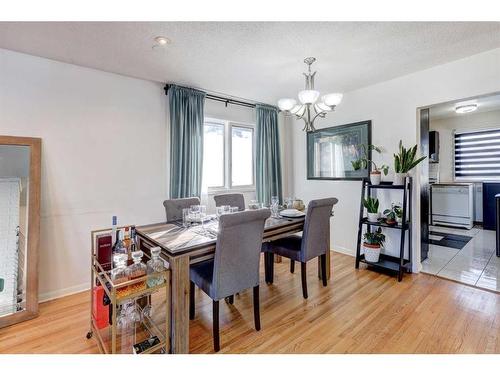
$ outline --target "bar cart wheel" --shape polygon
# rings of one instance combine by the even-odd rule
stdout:
[[[93,333],[94,332],[90,331],[86,334],[86,338],[88,339],[91,339],[93,335]]]

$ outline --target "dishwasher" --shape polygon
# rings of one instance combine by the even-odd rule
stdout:
[[[435,184],[431,185],[431,201],[432,225],[440,225],[456,227],[462,227],[468,229],[473,228],[474,214],[474,206],[473,193],[474,185],[471,183],[466,183],[452,184]]]

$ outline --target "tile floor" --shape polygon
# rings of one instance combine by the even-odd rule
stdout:
[[[436,226],[431,226],[430,231],[438,233],[445,233],[473,237],[462,249],[429,244],[429,258],[422,262],[422,272],[430,274],[491,290],[500,292],[500,258],[495,256],[496,240],[495,231],[484,230],[476,227],[469,230]],[[442,238],[438,235],[432,235],[433,240],[438,241]]]

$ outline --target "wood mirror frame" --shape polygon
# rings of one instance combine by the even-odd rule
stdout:
[[[26,146],[30,147],[29,183],[28,204],[28,217],[26,269],[26,307],[24,310],[0,317],[0,328],[34,318],[38,315],[38,260],[40,225],[40,202],[41,168],[41,138],[35,138],[8,136],[4,136],[0,135],[0,145]]]

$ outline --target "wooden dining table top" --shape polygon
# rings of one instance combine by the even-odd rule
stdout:
[[[138,235],[143,237],[155,245],[160,247],[171,256],[176,256],[205,248],[215,247],[218,229],[218,220],[214,217],[203,225],[195,225],[187,227],[183,227],[182,222],[174,222],[151,224],[137,227],[136,230]],[[281,232],[288,232],[293,227],[302,227],[306,216],[295,218],[271,217],[266,220],[264,230],[263,241],[269,240]]]

